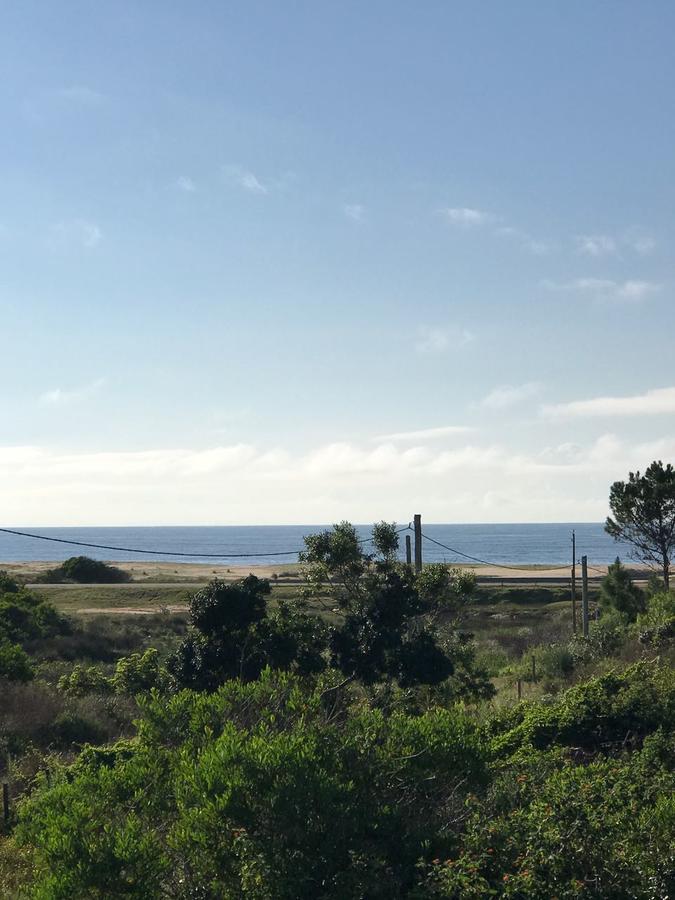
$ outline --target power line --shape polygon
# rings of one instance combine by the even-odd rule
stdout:
[[[483,564],[499,568],[522,572],[531,570],[490,561],[472,556],[455,549],[423,533],[422,534],[423,538],[441,547],[446,550],[464,558]],[[568,569],[571,567],[566,565],[564,566],[554,566],[546,567],[550,570],[557,570]]]
[[[225,559],[232,558],[261,558],[299,555],[303,550],[276,551],[252,553],[231,553],[223,554],[204,552],[199,553],[168,550],[155,550],[104,545],[24,532],[6,528],[0,528],[0,532],[22,537],[82,547],[120,552],[160,556],[169,556],[187,558]],[[371,542],[373,538],[369,537],[357,540],[359,544]],[[410,529],[409,524],[397,530],[397,534]]]
[[[284,551],[277,551],[266,553],[235,553],[221,554],[184,552],[169,550],[155,550],[104,545],[23,532],[5,528],[0,528],[0,532],[46,541],[90,548],[142,554],[187,557],[228,558],[245,558],[279,556],[297,555],[300,551],[296,550]]]

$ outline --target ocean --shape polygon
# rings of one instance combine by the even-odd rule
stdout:
[[[39,561],[57,561],[81,554],[109,561],[125,561],[149,559],[211,563],[222,562],[257,564],[279,564],[296,562],[305,535],[321,531],[330,526],[308,525],[304,526],[203,526],[34,528],[17,526],[14,530],[29,532],[49,538],[124,549],[96,549],[0,532],[0,562]],[[617,543],[606,534],[601,523],[538,524],[423,524],[423,533],[451,549],[441,547],[428,540],[423,541],[424,561],[468,562],[466,556],[492,563],[565,565],[571,562],[571,532],[576,531],[576,556],[587,555],[589,563],[608,564],[618,556],[625,561],[629,559],[630,547]],[[370,526],[356,526],[360,537],[367,538],[370,533]],[[162,551],[157,557],[144,554],[143,550]],[[400,537],[402,555],[406,552],[403,532]],[[181,553],[195,556],[181,557]]]

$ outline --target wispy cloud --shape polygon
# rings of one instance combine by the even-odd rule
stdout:
[[[345,204],[341,207],[343,212],[346,217],[356,222],[360,223],[364,221],[365,211],[365,207],[360,204]]]
[[[493,235],[513,240],[523,248],[536,255],[543,255],[548,253],[554,248],[550,242],[538,239],[525,230],[505,222],[502,217],[488,211],[469,207],[449,207],[440,210],[440,213],[447,222],[453,226],[467,230],[485,229]]]
[[[491,224],[497,221],[497,217],[491,213],[480,209],[465,207],[447,207],[440,211],[449,223],[453,225],[462,227],[469,228]]]
[[[456,326],[439,327],[427,326],[419,326],[415,347],[416,351],[422,354],[440,354],[450,349],[462,347],[474,340],[474,335],[467,329]]]
[[[233,184],[253,194],[264,195],[269,193],[268,187],[260,181],[258,177],[251,171],[239,165],[225,165],[222,169],[223,177],[231,184]]]
[[[661,291],[662,285],[651,281],[635,280],[616,281],[612,279],[589,277],[582,277],[567,282],[543,281],[542,286],[549,290],[575,293],[588,296],[597,301],[614,303],[627,302],[640,302]]]
[[[544,405],[541,411],[543,416],[550,419],[583,418],[609,416],[637,416],[671,414],[675,413],[675,387],[648,390],[645,394],[614,397],[606,396],[551,405]]]
[[[53,388],[46,391],[39,397],[39,401],[42,405],[53,406],[61,406],[68,405],[85,400],[97,394],[106,383],[105,378],[99,378],[89,383],[72,389],[64,389],[60,387]]]
[[[376,441],[399,442],[422,441],[433,440],[450,436],[467,434],[475,431],[473,427],[465,426],[448,425],[425,429],[393,433],[376,436],[373,440]]]
[[[91,107],[100,105],[104,99],[103,94],[85,85],[73,85],[65,87],[58,88],[53,91],[53,96],[61,100],[82,106],[87,106]]]
[[[88,250],[96,247],[101,243],[103,236],[101,229],[96,223],[82,219],[74,219],[56,223],[50,227],[48,244],[54,249],[66,249],[72,247],[80,247]]]
[[[618,249],[616,240],[610,236],[602,234],[590,234],[588,235],[580,235],[575,238],[579,252],[586,255],[594,257],[599,257],[611,255],[615,255]]]
[[[192,178],[185,175],[181,175],[176,179],[175,183],[175,187],[179,190],[186,193],[191,193],[196,191],[196,185]]]
[[[528,232],[522,229],[512,226],[500,226],[495,229],[495,234],[502,237],[509,238],[519,243],[521,247],[538,256],[545,255],[551,252],[555,248],[552,242],[535,238]]]
[[[639,229],[632,229],[619,236],[613,236],[608,234],[596,233],[577,235],[575,241],[578,252],[587,256],[597,258],[619,256],[624,252],[632,252],[642,256],[650,254],[656,248],[656,241],[651,235]]]
[[[485,396],[481,402],[481,406],[491,410],[496,410],[507,409],[535,396],[541,392],[542,387],[540,383],[536,382],[528,382],[517,386],[509,385],[498,386]]]

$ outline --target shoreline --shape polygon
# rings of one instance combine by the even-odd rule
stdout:
[[[280,582],[295,582],[300,580],[301,563],[262,563],[225,565],[196,562],[119,561],[109,560],[110,564],[118,567],[131,574],[131,581],[125,584],[187,583],[204,582],[217,578],[230,581],[252,574]],[[479,580],[511,582],[569,582],[571,577],[571,567],[562,568],[544,563],[510,564],[503,566],[477,564],[448,564],[465,571],[473,571]],[[28,584],[38,581],[46,571],[59,565],[61,561],[14,561],[0,562],[0,569]],[[607,564],[594,564],[589,561],[589,580],[596,580],[607,574]],[[634,577],[641,580],[646,579],[652,570],[641,564],[633,564],[627,567]],[[576,583],[581,584],[581,565],[576,565]],[[109,587],[125,587],[123,583]]]

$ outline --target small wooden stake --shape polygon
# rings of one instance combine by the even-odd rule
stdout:
[[[534,655],[532,657],[532,681],[535,682],[536,680],[536,659]]]
[[[405,538],[406,550],[406,564],[410,567],[412,567],[412,559],[411,538],[409,534],[406,534]]]
[[[517,679],[517,694],[518,700],[521,700],[522,694],[522,683],[521,678]]]
[[[4,782],[2,787],[3,801],[3,819],[6,826],[9,822],[10,814],[9,791],[9,786],[7,782]]]

